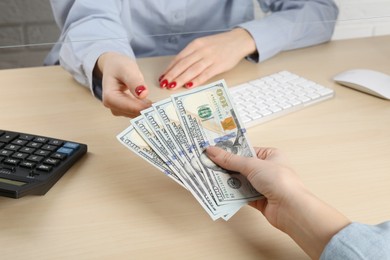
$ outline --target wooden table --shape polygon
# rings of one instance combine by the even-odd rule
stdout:
[[[306,259],[304,252],[286,235],[270,226],[260,213],[249,207],[243,207],[230,221],[212,221],[191,194],[125,148],[116,139],[116,135],[130,124],[127,118],[115,117],[97,100],[92,97],[88,89],[80,86],[61,67],[41,67],[0,71],[0,120],[2,129],[32,133],[72,140],[88,144],[89,152],[83,159],[71,168],[45,196],[30,196],[19,199],[0,198],[0,258],[5,259]],[[229,86],[282,70],[287,70],[334,89],[337,93],[334,99],[249,129],[250,142],[256,146],[275,146],[285,151],[306,185],[316,194],[355,221],[374,224],[390,218],[390,102],[340,86],[331,80],[334,75],[347,69],[367,68],[390,73],[390,36],[372,38],[337,41],[309,48],[285,52],[270,60],[258,65],[243,61],[234,69],[209,81],[225,78]],[[150,97],[154,102],[169,96],[172,92],[157,88],[157,79],[162,69],[170,62],[170,57],[141,59],[139,63],[152,93]]]

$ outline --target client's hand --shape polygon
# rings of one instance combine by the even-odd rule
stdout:
[[[207,152],[210,159],[223,168],[239,172],[247,178],[255,189],[264,195],[266,199],[258,200],[250,203],[250,205],[261,211],[270,223],[279,229],[281,223],[278,223],[280,210],[282,210],[289,204],[291,200],[295,198],[297,192],[306,190],[304,186],[298,177],[287,165],[288,164],[286,156],[276,149],[272,148],[255,148],[257,158],[246,158],[238,156],[215,147],[208,147]]]
[[[217,147],[209,147],[206,152],[211,160],[222,167],[231,170],[239,172],[248,178],[253,187],[265,196],[265,198],[251,203],[252,206],[261,211],[270,223],[277,228],[289,235],[308,255],[314,259],[318,259],[329,240],[340,230],[350,223],[348,219],[332,207],[328,205],[313,195],[303,184],[293,170],[288,167],[285,157],[277,150],[269,148],[256,148],[256,152],[257,158],[252,158],[242,157],[227,152]]]
[[[172,89],[183,86],[189,88],[203,84],[205,82],[213,76],[231,69],[246,56],[256,51],[256,46],[254,40],[246,30],[238,28],[231,31],[201,38],[196,39],[186,47],[176,56],[160,78],[160,87],[165,88]]]
[[[140,111],[151,106],[151,102],[146,98],[148,94],[148,90],[145,84],[143,76],[138,67],[135,61],[121,54],[112,52],[107,52],[100,56],[95,67],[95,75],[102,77],[102,84],[103,88],[102,99],[104,106],[110,109],[113,115],[119,116],[134,117],[140,114]]]

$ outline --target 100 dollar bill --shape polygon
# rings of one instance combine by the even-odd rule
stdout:
[[[245,177],[238,173],[231,172],[221,168],[210,160],[205,153],[206,147],[210,145],[217,146],[230,152],[239,155],[249,157],[254,156],[254,152],[248,141],[246,132],[234,110],[225,82],[221,80],[206,86],[178,94],[172,95],[172,100],[178,116],[188,138],[192,142],[190,147],[200,162],[200,166],[218,204],[237,203],[258,199],[263,196],[256,191]]]

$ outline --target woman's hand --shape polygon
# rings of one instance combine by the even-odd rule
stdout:
[[[318,259],[326,245],[333,236],[343,228],[351,223],[344,215],[340,213],[334,208],[325,203],[312,194],[303,184],[293,170],[288,167],[286,158],[278,150],[270,148],[256,148],[256,152],[257,158],[253,158],[243,157],[229,153],[217,147],[209,147],[206,151],[210,159],[223,168],[239,172],[248,178],[253,187],[258,191],[263,194],[265,198],[252,202],[251,205],[263,213],[269,222],[274,226],[289,235],[308,255],[314,259]]]
[[[278,150],[274,148],[255,148],[257,158],[254,157],[250,158],[238,156],[215,147],[208,147],[207,152],[210,159],[223,168],[239,172],[245,176],[256,190],[263,194],[267,198],[251,202],[250,205],[262,212],[269,222],[275,227],[280,228],[281,223],[278,223],[280,210],[285,208],[290,202],[290,200],[296,197],[295,193],[306,189],[296,174],[287,166],[288,162],[286,156]]]
[[[100,56],[95,67],[95,75],[102,78],[103,93],[102,96],[104,106],[110,109],[113,115],[118,116],[135,117],[139,115],[141,110],[148,108],[152,103],[146,98],[148,94],[148,89],[145,84],[144,78],[135,61],[124,55],[112,52],[107,52]]]
[[[238,28],[231,31],[210,36],[199,38],[193,41],[176,56],[168,67],[163,73],[159,80],[162,88],[172,89],[183,86],[187,88],[191,88],[202,84],[212,77],[223,72],[230,70],[242,60],[246,56],[255,52],[256,48],[254,40],[246,30]]]

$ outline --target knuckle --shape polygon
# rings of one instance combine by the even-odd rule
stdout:
[[[204,42],[202,38],[199,38],[195,39],[192,43],[193,47],[198,48],[200,48],[204,46]]]
[[[228,152],[224,152],[222,159],[224,165],[229,165],[231,162],[233,156],[234,155]]]

